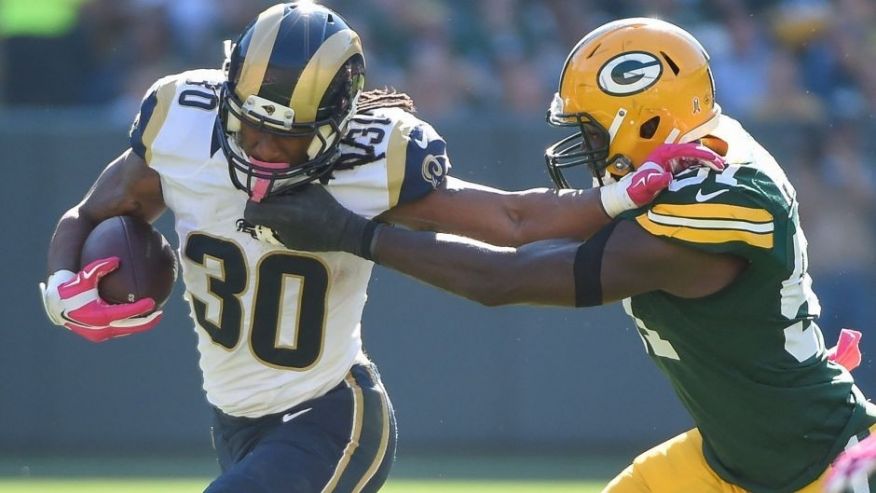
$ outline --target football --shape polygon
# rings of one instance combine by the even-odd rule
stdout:
[[[116,304],[132,302],[147,297],[154,299],[157,307],[161,307],[170,296],[177,273],[177,261],[174,251],[164,236],[149,223],[139,218],[131,216],[116,216],[107,219],[98,224],[86,239],[82,249],[80,259],[82,268],[94,260],[114,256],[120,259],[119,267],[100,280],[98,287],[99,295],[107,302]]]

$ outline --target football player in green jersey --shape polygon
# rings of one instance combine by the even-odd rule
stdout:
[[[876,410],[858,390],[849,372],[830,358],[816,321],[820,308],[807,273],[806,239],[799,225],[797,195],[779,165],[736,121],[720,114],[706,52],[690,34],[669,23],[651,19],[627,19],[606,24],[584,37],[568,56],[549,115],[552,124],[576,131],[547,150],[546,161],[556,185],[566,189],[568,170],[589,167],[599,187],[627,180],[662,143],[699,142],[724,155],[727,166],[722,172],[704,167],[685,170],[647,206],[616,214],[604,199],[604,227],[589,238],[555,239],[514,247],[500,247],[452,235],[399,229],[365,220],[343,209],[319,187],[309,187],[296,194],[247,205],[246,219],[269,228],[289,248],[319,251],[337,249],[354,253],[488,306],[518,303],[583,307],[622,301],[657,365],[666,374],[697,427],[642,454],[607,486],[606,492],[820,492],[832,460],[849,445],[865,437],[876,422]],[[557,213],[543,216],[547,225],[574,220],[557,205]],[[493,244],[514,245],[514,238],[492,238]],[[487,204],[477,213],[490,221],[492,208]]]

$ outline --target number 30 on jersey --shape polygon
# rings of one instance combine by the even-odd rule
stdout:
[[[270,252],[260,259],[257,266],[256,284],[252,290],[249,341],[254,355],[267,365],[283,369],[304,370],[312,366],[319,358],[322,351],[326,305],[325,301],[329,278],[327,269],[318,259],[285,251]],[[200,327],[207,332],[214,342],[228,349],[233,349],[238,345],[244,333],[244,307],[241,297],[247,288],[249,267],[239,246],[230,241],[195,232],[187,239],[183,255],[188,259],[208,271],[205,293],[189,289],[193,313]],[[298,284],[296,321],[287,320],[283,313],[293,305],[285,297],[286,287],[291,280]],[[290,339],[287,331],[292,321],[295,335]]]

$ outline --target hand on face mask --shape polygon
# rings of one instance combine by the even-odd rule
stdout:
[[[380,223],[363,218],[343,207],[324,187],[316,185],[306,185],[289,194],[267,197],[260,202],[248,201],[244,212],[245,220],[257,226],[270,228],[278,240],[288,248],[295,250],[320,252],[327,251],[343,251],[371,260],[371,244]]]
[[[617,182],[600,187],[600,196],[603,207],[607,215],[612,218],[626,211],[641,207],[649,203],[661,192],[668,187],[676,174],[693,167],[706,167],[719,172],[723,170],[725,166],[723,158],[712,150],[702,145],[694,143],[664,144],[659,146],[650,153],[643,164]]]

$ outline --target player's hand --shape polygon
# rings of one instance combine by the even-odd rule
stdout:
[[[110,304],[99,297],[98,284],[101,278],[118,268],[119,262],[117,256],[93,261],[76,274],[64,269],[51,275],[46,283],[40,283],[44,307],[49,319],[55,324],[66,328],[92,342],[99,342],[148,330],[158,324],[162,315],[162,311],[155,311],[155,301],[147,297],[132,303]]]
[[[855,485],[867,485],[869,475],[876,470],[876,435],[873,435],[858,443],[839,455],[832,465],[826,481],[825,488],[826,493],[842,493],[856,491]]]
[[[661,192],[668,187],[673,179],[673,175],[692,167],[704,166],[720,172],[725,168],[723,157],[706,147],[695,143],[665,144],[659,146],[650,153],[643,164],[617,182],[601,187],[600,192],[601,203],[607,215],[612,218],[626,211],[641,207],[649,203]]]
[[[850,372],[859,366],[862,360],[862,355],[859,346],[862,337],[862,333],[851,329],[843,328],[840,333],[837,344],[828,350],[828,359],[837,363],[843,366]]]
[[[658,164],[651,162],[647,162],[633,172],[628,174],[617,182],[603,186],[599,188],[601,202],[604,210],[609,217],[613,218],[626,211],[641,207],[649,203],[670,184],[673,176],[671,172],[665,170]]]
[[[244,212],[245,220],[255,225],[270,228],[277,239],[288,248],[295,250],[320,252],[327,251],[343,251],[371,260],[371,244],[379,223],[364,218],[342,207],[324,187],[317,185],[306,185],[289,194],[269,197],[260,202],[248,201]]]
[[[702,144],[692,143],[662,144],[655,148],[645,159],[645,163],[655,163],[673,175],[693,167],[706,167],[719,172],[724,170],[725,164],[723,157]]]

